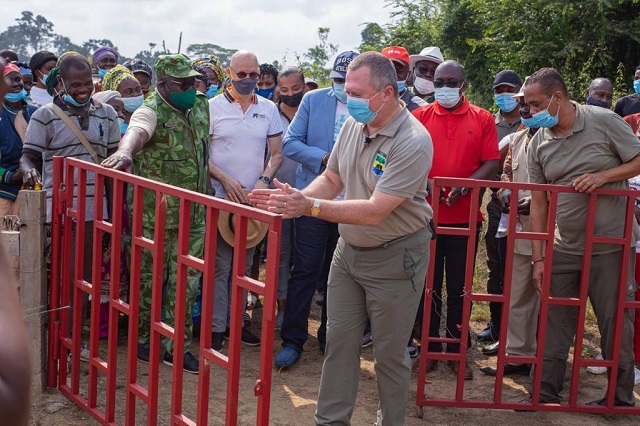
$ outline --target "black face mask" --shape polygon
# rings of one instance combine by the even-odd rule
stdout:
[[[305,92],[303,91],[289,96],[284,95],[280,95],[279,99],[285,104],[290,107],[298,107],[303,97]]]

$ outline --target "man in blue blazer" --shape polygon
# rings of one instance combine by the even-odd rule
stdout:
[[[343,123],[349,116],[346,105],[345,79],[348,65],[358,54],[352,51],[346,51],[337,56],[330,77],[333,81],[332,88],[314,90],[306,94],[283,140],[283,155],[299,163],[296,173],[295,187],[301,190],[323,172]],[[321,276],[326,277],[330,263],[338,238],[338,224],[308,216],[302,216],[294,220],[295,234],[295,259],[288,287],[287,301],[281,333],[283,348],[274,361],[277,367],[291,367],[299,359],[308,336],[308,320],[311,304],[317,283]],[[320,349],[324,350],[326,335],[326,301],[322,310],[322,319],[318,334]]]

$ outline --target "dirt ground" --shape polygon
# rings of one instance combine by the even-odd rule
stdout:
[[[307,343],[301,360],[290,370],[273,370],[270,423],[274,425],[311,425],[313,420],[323,358],[315,338],[320,316],[319,307],[313,304],[310,328],[312,336]],[[417,362],[416,358],[406,418],[407,425],[526,425],[639,425],[638,416],[621,416],[583,415],[559,413],[517,413],[513,411],[425,407],[423,419],[418,418],[415,404],[416,392]],[[94,419],[55,390],[50,390],[33,403],[32,425],[87,425],[98,424]],[[352,425],[372,425],[375,421],[378,401],[372,350],[370,346],[362,351],[360,388],[352,420]],[[255,425],[256,399],[253,394],[253,387],[259,370],[259,348],[243,346],[239,406],[239,425]],[[471,349],[472,365],[475,375],[474,380],[465,384],[465,397],[477,399],[490,399],[493,393],[494,379],[477,371],[481,366],[495,364],[495,359],[484,356],[477,345]],[[211,374],[210,425],[224,425],[226,372],[216,367]],[[437,370],[428,376],[427,395],[452,396],[455,390],[455,376],[442,363]],[[158,424],[167,426],[171,403],[171,367],[160,364],[160,399]],[[119,342],[119,350],[116,419],[118,424],[124,424],[126,335]],[[585,402],[600,398],[606,386],[606,376],[593,376],[582,370],[579,401]],[[197,393],[197,376],[185,374],[183,404],[186,415],[195,420]],[[504,394],[506,400],[517,401],[526,397],[527,377],[505,378]],[[146,405],[138,400],[136,424],[146,424]],[[81,393],[86,396],[88,368],[86,363],[82,363]],[[139,381],[146,385],[147,366],[139,363]],[[256,331],[261,310],[257,310],[251,328]],[[98,406],[104,408],[104,391],[98,395]],[[280,338],[276,337],[274,356],[280,348]],[[482,323],[472,323],[475,332],[482,328]],[[101,374],[99,387],[104,389],[105,381]],[[193,352],[197,352],[197,340]]]

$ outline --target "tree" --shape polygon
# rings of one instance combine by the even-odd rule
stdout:
[[[32,12],[28,11],[23,11],[21,17],[16,19],[18,30],[23,39],[23,43],[25,42],[35,52],[46,49],[50,44],[54,35],[53,30],[54,25],[41,15],[34,16]]]
[[[77,45],[71,41],[69,37],[64,36],[60,35],[55,35],[53,39],[52,44],[54,49],[59,55],[64,52],[71,51],[75,51],[86,56],[88,54],[81,45]]]
[[[299,55],[294,52],[298,66],[304,70],[305,75],[316,80],[320,86],[324,86],[329,84],[329,75],[332,68],[327,68],[327,63],[332,56],[338,51],[338,46],[328,42],[328,36],[331,28],[326,27],[319,27],[317,32],[319,39],[319,44],[309,49],[303,56],[306,60],[302,61]]]
[[[368,51],[375,51],[380,52],[385,47],[389,45],[387,41],[388,37],[387,31],[378,24],[371,22],[363,24],[364,28],[361,32],[362,41],[358,48],[360,53]]]
[[[191,44],[187,47],[186,51],[189,56],[193,58],[206,57],[204,56],[215,55],[219,59],[223,67],[228,67],[231,59],[234,53],[238,51],[237,49],[230,49],[224,48],[215,44],[207,43],[202,44]]]

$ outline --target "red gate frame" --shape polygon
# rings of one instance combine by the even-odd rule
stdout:
[[[582,347],[591,256],[593,244],[602,243],[623,245],[621,271],[627,271],[629,264],[630,246],[634,215],[634,201],[638,191],[599,188],[590,195],[587,216],[587,229],[592,230],[595,222],[596,201],[598,196],[621,196],[627,198],[626,217],[623,237],[599,237],[590,232],[586,235],[580,298],[565,298],[549,296],[555,225],[558,197],[559,193],[578,193],[573,187],[500,181],[499,186],[512,191],[512,201],[519,190],[544,191],[548,193],[549,207],[546,233],[516,232],[517,209],[510,209],[503,294],[497,295],[472,292],[477,224],[474,219],[480,203],[481,189],[496,187],[497,183],[493,181],[453,178],[434,178],[433,193],[438,194],[441,187],[467,187],[471,198],[469,228],[454,228],[438,225],[438,202],[432,205],[437,234],[468,236],[465,278],[465,293],[461,333],[462,338],[468,335],[471,310],[471,301],[502,302],[502,317],[499,334],[506,337],[509,312],[514,247],[516,239],[539,240],[546,241],[545,260],[543,278],[539,319],[546,318],[549,305],[578,306],[579,311],[568,404],[539,404],[541,368],[535,368],[532,389],[532,403],[506,402],[502,399],[504,363],[529,363],[542,366],[546,328],[546,320],[539,320],[537,354],[533,357],[506,355],[506,345],[499,345],[493,398],[489,400],[464,400],[464,367],[457,370],[455,399],[430,398],[425,395],[427,361],[431,359],[457,361],[463,366],[467,359],[467,346],[460,344],[460,354],[428,352],[428,342],[461,343],[462,339],[448,338],[430,338],[429,333],[436,241],[431,241],[430,260],[425,289],[421,352],[418,375],[417,396],[418,416],[423,417],[423,406],[477,408],[619,414],[640,414],[640,407],[625,407],[613,406],[622,331],[623,309],[640,309],[640,302],[626,301],[627,275],[621,272],[618,293],[618,306],[624,307],[616,312],[614,331],[612,360],[600,360],[582,359]],[[611,368],[611,378],[606,391],[607,405],[603,407],[582,405],[577,403],[580,367],[594,366]]]
[[[242,290],[249,290],[264,296],[259,376],[254,387],[257,403],[256,425],[268,425],[269,418],[276,298],[282,217],[274,214],[139,177],[70,158],[55,157],[53,168],[52,241],[48,363],[47,382],[49,388],[58,387],[59,391],[102,424],[115,424],[118,320],[119,313],[129,316],[125,416],[125,425],[136,425],[136,397],[147,404],[147,424],[158,424],[158,381],[160,357],[160,341],[162,336],[174,339],[174,359],[172,383],[171,425],[207,424],[211,363],[228,370],[225,425],[237,425],[240,364],[240,338],[243,309]],[[211,339],[218,212],[222,210],[237,214],[232,282],[229,350],[227,357],[211,348]],[[183,372],[182,367],[184,343],[184,330],[186,295],[186,277],[188,268],[194,268],[203,273],[201,338],[199,344],[200,369],[198,379],[197,418],[195,422],[182,413]],[[175,317],[175,328],[161,321],[162,281],[166,195],[178,198],[180,202]],[[137,344],[138,332],[140,260],[142,248],[154,252],[151,318],[151,336],[148,389],[137,383]],[[119,298],[119,282],[122,216],[114,213],[112,223],[102,217],[106,177],[113,181],[113,213],[121,212],[125,185],[133,185],[133,207],[131,270],[129,304]],[[111,292],[109,299],[109,329],[106,361],[98,357],[98,340],[100,285],[92,285],[100,282],[101,242],[103,233],[112,234]],[[245,276],[247,224],[250,218],[269,224],[265,284]],[[80,395],[81,305],[76,302],[69,313],[69,289],[70,273],[73,277],[74,300],[79,300],[84,292],[92,296],[90,324],[88,393],[86,398]],[[95,175],[94,235],[91,283],[82,280],[87,172]],[[189,236],[190,208],[193,203],[206,207],[205,249],[203,259],[189,255]],[[156,193],[156,226],[153,241],[142,236],[143,195],[145,190]],[[98,372],[107,376],[105,411],[97,408]],[[75,253],[75,269],[71,271],[70,253],[73,242],[71,228],[63,225],[72,221],[76,224]],[[73,178],[78,175],[77,207],[73,205]],[[67,357],[71,353],[70,386],[67,380]],[[72,332],[70,337],[67,322],[72,314]]]

